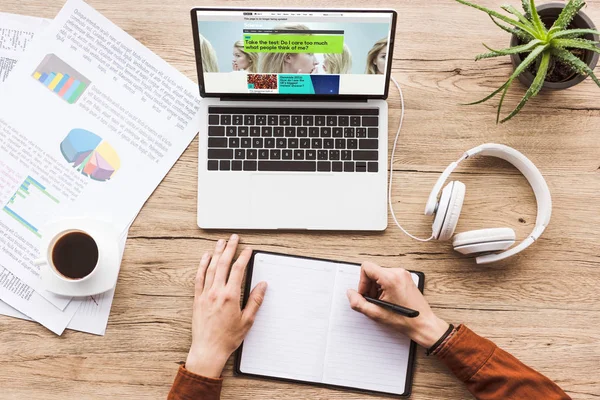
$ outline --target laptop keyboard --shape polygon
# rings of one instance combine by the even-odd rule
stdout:
[[[378,128],[379,122],[378,109],[374,109],[272,108],[268,110],[261,108],[209,107],[208,125],[208,170],[214,171],[351,172],[378,173]]]

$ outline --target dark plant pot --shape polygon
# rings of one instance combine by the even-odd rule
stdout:
[[[536,8],[544,24],[549,28],[558,17],[564,7],[564,3],[558,3],[554,2],[541,5]],[[559,90],[566,89],[576,85],[585,80],[587,76],[577,74],[567,80],[560,82],[551,82],[545,81],[543,85],[544,88]],[[574,18],[569,28],[578,29],[596,29],[595,25],[587,15],[580,11]],[[596,67],[600,55],[591,51],[586,50],[584,60],[592,70]],[[533,82],[535,76],[527,70],[519,75],[518,80],[528,88]],[[515,54],[510,56],[515,69],[523,60],[520,54]],[[511,41],[511,47],[520,44],[520,39],[513,35]],[[597,41],[599,40],[598,35],[589,34],[584,36],[587,39]]]

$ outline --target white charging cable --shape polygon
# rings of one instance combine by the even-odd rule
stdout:
[[[404,102],[403,93],[400,86],[393,76],[390,78],[397,88],[399,93],[401,106],[401,113],[397,133],[396,133],[393,145],[390,162],[390,174],[389,178],[388,199],[389,208],[393,219],[395,223],[400,229],[404,233],[408,236],[416,240],[424,242],[432,240],[434,238],[433,233],[429,238],[425,239],[414,236],[405,230],[400,224],[396,218],[392,203],[392,193],[393,171],[393,164],[397,143],[402,126],[404,117]]]

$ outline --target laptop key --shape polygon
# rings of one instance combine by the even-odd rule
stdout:
[[[229,148],[239,148],[240,146],[240,139],[236,137],[234,138],[229,138]]]
[[[246,126],[239,126],[238,129],[238,136],[243,137],[248,136],[249,134],[248,127]]]
[[[290,116],[288,115],[282,115],[279,117],[279,121],[280,125],[287,126],[291,125],[290,124]]]
[[[273,125],[279,125],[279,116],[277,115],[269,115],[268,118],[268,124],[272,126]]]
[[[317,159],[320,160],[328,160],[328,151],[326,150],[318,150],[317,153]]]
[[[341,150],[341,160],[346,161],[351,161],[352,159],[352,151],[347,150],[343,150],[342,152]]]
[[[378,149],[378,139],[360,139],[359,142],[359,148],[362,149]]]
[[[322,127],[320,131],[320,136],[325,138],[327,137],[331,137],[331,128],[329,127]]]
[[[302,117],[299,115],[292,115],[291,120],[291,124],[294,126],[298,126],[302,125]]]
[[[228,126],[226,129],[226,135],[229,136],[236,136],[237,134],[237,127],[235,126]]]
[[[356,172],[365,172],[367,171],[367,167],[366,162],[356,162],[355,168]]]
[[[209,160],[208,163],[208,170],[211,171],[217,171],[219,166],[219,161],[217,160]]]
[[[338,149],[345,149],[346,147],[346,140],[344,139],[335,139],[335,148]]]
[[[287,148],[287,139],[281,138],[276,140],[276,147],[281,149],[283,148]]]
[[[327,126],[336,126],[337,124],[337,120],[338,120],[337,116],[327,116],[326,120],[327,124]]]
[[[328,149],[333,149],[334,147],[334,139],[323,139],[323,148]]]
[[[220,124],[223,125],[231,125],[231,115],[221,115],[220,118]]]
[[[267,148],[274,148],[275,146],[275,139],[273,138],[265,138],[264,143],[264,147]]]
[[[348,149],[357,149],[358,147],[358,140],[356,139],[348,139],[346,144]]]
[[[208,140],[208,147],[211,148],[224,148],[228,147],[227,144],[227,138],[213,137],[209,137]]]
[[[349,117],[347,116],[339,116],[338,119],[338,125],[343,127],[348,126],[349,126]]]
[[[362,127],[358,127],[360,128],[356,128],[356,137],[359,138],[366,138],[367,136],[367,129]]]
[[[220,121],[219,115],[209,115],[208,117],[208,121],[209,125],[219,125]]]
[[[242,125],[243,123],[243,115],[242,115],[237,114],[232,116],[232,121],[233,125]]]
[[[228,160],[221,160],[219,164],[219,170],[224,171],[229,171],[231,168],[231,162]]]
[[[292,150],[286,149],[284,150],[282,150],[282,159],[285,160],[291,160],[293,157]]]
[[[261,135],[261,132],[260,127],[256,126],[252,126],[251,128],[250,126],[250,136],[255,137],[257,137]]]
[[[312,144],[311,147],[315,149],[321,149],[322,147],[322,139],[312,139],[311,144]]]
[[[280,126],[275,126],[273,130],[273,136],[276,137],[283,137],[284,135],[284,128]]]
[[[261,138],[254,138],[252,142],[252,147],[258,149],[263,148],[263,139]]]
[[[221,126],[209,126],[208,129],[208,136],[225,136],[225,127]]]
[[[326,123],[325,116],[321,115],[316,115],[314,121],[315,126],[325,126]]]
[[[294,160],[303,160],[304,158],[304,150],[294,150]]]
[[[236,171],[241,171],[242,169],[242,161],[237,160],[233,160],[235,161],[232,161],[231,166],[232,167],[231,170]]]
[[[288,147],[292,149],[298,148],[299,143],[297,138],[291,138],[289,139],[288,140]]]
[[[270,150],[270,159],[275,160],[279,160],[281,157],[281,151],[277,149],[273,149],[275,150]]]
[[[245,156],[245,152],[247,152],[243,149],[236,149],[235,152],[234,157],[235,155],[235,159],[242,160],[246,158]]]
[[[246,137],[242,138],[241,139],[241,147],[244,148],[251,148],[252,146],[252,142],[250,138],[244,138]]]
[[[246,153],[246,158],[249,159],[257,159],[257,150],[255,149],[248,149]]]
[[[258,171],[274,171],[297,172],[312,172],[316,171],[316,162],[312,161],[258,161]]]
[[[374,116],[363,116],[362,119],[362,126],[378,126],[379,122],[379,121],[378,117]]]
[[[265,126],[261,128],[262,137],[269,137],[273,136],[273,127],[269,126]]]
[[[303,116],[303,126],[310,126],[314,125],[314,117],[312,116]]]
[[[300,148],[306,148],[304,149],[310,148],[310,139],[300,139],[299,144],[300,142]]]
[[[336,161],[340,159],[340,151],[338,150],[330,150],[329,153],[329,160]]]
[[[342,172],[343,170],[343,163],[338,161],[334,161],[333,163],[332,161],[332,172]]]
[[[308,131],[307,127],[306,127],[301,126],[297,127],[296,133],[297,137],[307,137],[308,135]]]
[[[317,170],[321,172],[331,172],[331,162],[327,161],[320,161],[318,162],[317,163]]]
[[[243,170],[246,171],[256,171],[257,169],[257,161],[244,161],[243,164]]]
[[[244,118],[244,125],[254,125],[255,123],[255,116],[253,115],[245,115]]]
[[[378,138],[378,128],[368,128],[368,137],[371,138]]]
[[[361,126],[361,117],[359,116],[351,116],[350,119],[350,126]]]
[[[344,137],[349,138],[354,138],[355,136],[355,129],[351,127],[347,127],[349,128],[344,128]]]
[[[306,160],[316,160],[316,150],[306,150]]]
[[[310,127],[309,130],[309,136],[312,137],[319,137],[319,128],[315,127]]]
[[[232,159],[233,157],[233,150],[231,149],[209,149],[208,152],[208,159]]]
[[[354,172],[354,163],[352,162],[344,162],[344,172]]]
[[[353,158],[354,160],[367,161],[377,161],[378,159],[378,151],[356,150],[353,153]]]
[[[344,137],[343,136],[343,128],[339,127],[336,127],[332,128],[332,136],[336,138]]]
[[[368,172],[378,172],[378,163],[376,162],[368,162],[367,168],[368,170]]]
[[[266,125],[267,123],[267,116],[265,115],[257,115],[256,118],[256,122],[255,120],[256,125]]]
[[[261,159],[269,159],[269,150],[265,149],[262,149],[258,151],[258,158]]]
[[[285,137],[295,137],[296,135],[296,128],[292,126],[288,127],[285,127]]]

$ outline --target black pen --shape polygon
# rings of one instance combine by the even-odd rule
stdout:
[[[400,315],[410,318],[414,318],[419,315],[419,311],[418,311],[398,305],[381,300],[373,298],[367,296],[363,296],[367,301],[371,303],[393,312]]]

